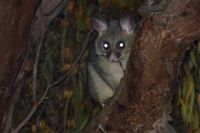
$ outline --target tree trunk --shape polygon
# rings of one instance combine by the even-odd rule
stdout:
[[[29,35],[29,31],[33,16],[35,7],[36,5],[36,1],[34,0],[24,0],[26,1],[18,0],[1,0],[0,3],[0,65],[1,63],[0,70],[0,123],[1,127],[0,128],[0,132],[2,132],[3,128],[4,128],[7,117],[7,113],[9,106],[11,97],[16,94],[15,93],[14,84],[15,80],[23,61],[28,44]]]
[[[200,0],[171,0],[170,4],[165,11],[154,13],[152,17],[142,19],[139,26],[139,31],[136,38],[125,75],[119,86],[119,90],[110,103],[104,107],[100,113],[91,121],[84,131],[88,133],[101,132],[99,126],[101,126],[108,132],[121,132],[154,133],[159,133],[170,132],[168,122],[170,119],[169,115],[171,106],[171,100],[178,78],[181,66],[185,53],[191,46],[192,42],[200,37]]]
[[[0,64],[1,62],[0,71],[0,127],[0,131],[5,133],[9,132],[12,125],[12,116],[14,111],[15,105],[19,99],[21,91],[21,86],[25,70],[25,65],[28,59],[26,52],[28,53],[27,49],[30,45],[34,45],[38,46],[39,44],[43,43],[45,35],[48,29],[49,25],[52,21],[60,12],[66,5],[67,0],[44,0],[40,1],[34,0],[1,0],[0,3]],[[16,127],[14,131],[16,132],[22,128],[31,117],[34,114],[29,115]]]

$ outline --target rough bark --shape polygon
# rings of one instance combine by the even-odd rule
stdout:
[[[29,35],[29,31],[34,12],[36,1],[34,0],[23,1],[19,0],[1,0],[0,3],[0,65],[1,63],[0,70],[0,122],[1,128],[0,132],[1,132],[6,120],[6,114],[9,107],[9,101],[14,94],[16,90],[14,90],[13,85],[15,81],[18,72],[22,64],[23,60],[25,56],[25,52],[28,45],[27,44]]]
[[[119,90],[110,103],[104,107],[100,113],[91,121],[84,131],[88,133],[101,132],[99,126],[101,126],[108,132],[118,132],[157,133],[169,132],[165,128],[168,128],[169,115],[171,106],[171,101],[180,69],[185,53],[191,46],[192,42],[200,37],[200,0],[171,0],[170,4],[165,11],[154,13],[152,17],[142,19],[139,26],[139,32],[134,43],[127,70],[119,86]]]
[[[23,77],[26,70],[25,65],[28,60],[26,53],[30,52],[30,45],[35,45],[37,46],[43,43],[45,35],[48,29],[49,25],[52,21],[60,12],[65,6],[67,1],[65,0],[44,0],[40,1],[34,0],[1,0],[0,3],[0,64],[1,62],[0,71],[0,131],[5,133],[9,132],[12,125],[12,116],[14,111],[15,105],[19,99],[21,91],[21,86],[23,82]],[[29,114],[25,119],[13,132],[20,130],[26,123],[30,119],[33,114]]]

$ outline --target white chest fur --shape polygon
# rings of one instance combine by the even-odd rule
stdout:
[[[111,87],[113,88],[111,89],[116,89],[116,88],[120,81],[123,76],[124,72],[124,68],[121,66],[119,62],[117,63],[110,62],[103,57],[98,57],[100,58],[96,58],[93,62],[95,69],[99,74],[102,79]]]
[[[113,96],[114,93],[116,88],[124,74],[124,69],[127,66],[122,67],[119,63],[112,63],[107,60],[103,57],[97,57],[99,58],[94,58],[88,65],[88,75],[89,87],[90,93],[94,100],[95,100],[98,102],[102,103],[107,99]],[[122,63],[125,64],[127,63]],[[124,61],[126,61],[125,59]]]

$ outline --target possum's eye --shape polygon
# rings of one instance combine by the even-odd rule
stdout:
[[[104,50],[109,50],[110,49],[110,45],[109,42],[103,42],[102,46]]]
[[[125,47],[125,43],[123,41],[119,41],[117,44],[117,48],[120,49],[126,48]]]

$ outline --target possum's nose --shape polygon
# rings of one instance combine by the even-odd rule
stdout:
[[[114,62],[118,62],[120,57],[120,54],[118,53],[111,52],[108,56],[109,61]]]

